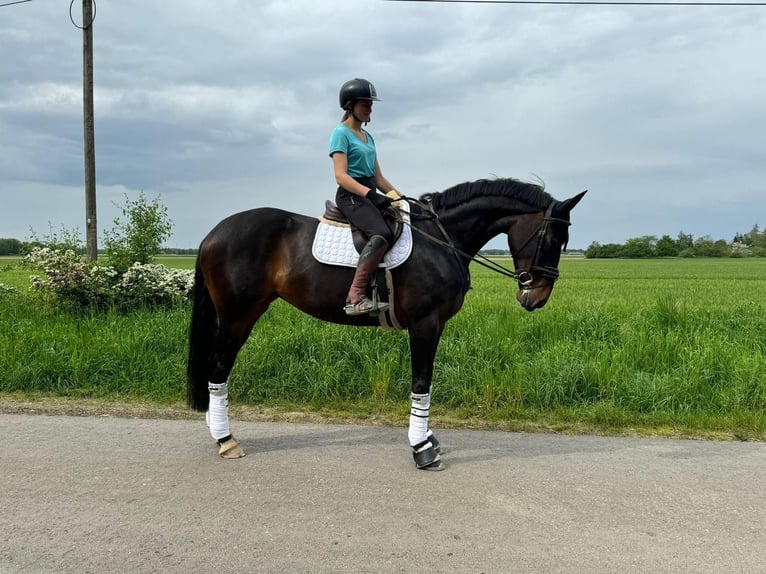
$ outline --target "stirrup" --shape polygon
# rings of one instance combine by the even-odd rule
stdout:
[[[347,303],[344,308],[344,310],[347,315],[359,315],[368,314],[372,312],[379,312],[387,310],[390,304],[386,302],[379,302],[376,307],[367,297],[363,297],[355,303]]]

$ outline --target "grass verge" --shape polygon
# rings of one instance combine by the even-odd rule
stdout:
[[[502,278],[476,268],[464,309],[447,325],[436,359],[432,408],[433,426],[517,431],[766,441],[766,260],[586,261],[562,261],[562,278],[548,306],[530,315],[512,303],[514,286]],[[40,302],[20,288],[30,272],[9,265],[0,269],[0,283],[19,285],[18,291],[0,293],[0,412],[202,419],[185,408],[185,363],[189,309],[74,314]],[[283,420],[404,426],[407,422],[410,372],[407,334],[348,328],[316,321],[279,301],[264,315],[239,356],[230,378],[233,418],[243,420]],[[726,277],[729,290],[722,298],[719,277]]]

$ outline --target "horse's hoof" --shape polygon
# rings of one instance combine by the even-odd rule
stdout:
[[[219,442],[219,454],[222,458],[229,459],[234,459],[244,457],[245,455],[244,451],[240,448],[239,443],[232,437],[223,442]]]
[[[443,470],[445,467],[441,461],[440,457],[434,446],[432,440],[426,438],[426,440],[412,447],[413,451],[413,457],[417,468],[424,470]]]
[[[432,471],[441,471],[447,468],[441,460],[437,460],[432,463],[428,465],[422,467],[418,467],[419,470]]]

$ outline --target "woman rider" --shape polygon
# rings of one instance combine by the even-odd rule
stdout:
[[[345,111],[343,117],[330,136],[329,154],[333,162],[335,178],[339,186],[336,195],[336,204],[353,225],[364,232],[368,241],[361,253],[353,280],[346,299],[345,312],[349,315],[367,314],[374,309],[366,294],[370,278],[393,241],[392,233],[381,212],[393,201],[375,190],[394,191],[394,187],[383,175],[377,157],[374,139],[362,126],[370,121],[373,101],[379,101],[375,87],[366,79],[356,78],[343,84],[339,94],[340,107]],[[389,304],[380,303],[377,310],[384,310]]]

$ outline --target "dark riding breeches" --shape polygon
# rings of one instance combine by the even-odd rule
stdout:
[[[355,227],[364,232],[368,239],[376,235],[383,237],[389,246],[393,245],[393,235],[389,226],[385,221],[380,211],[367,199],[339,187],[336,194],[336,205]],[[375,189],[372,180],[360,179],[356,181]]]

